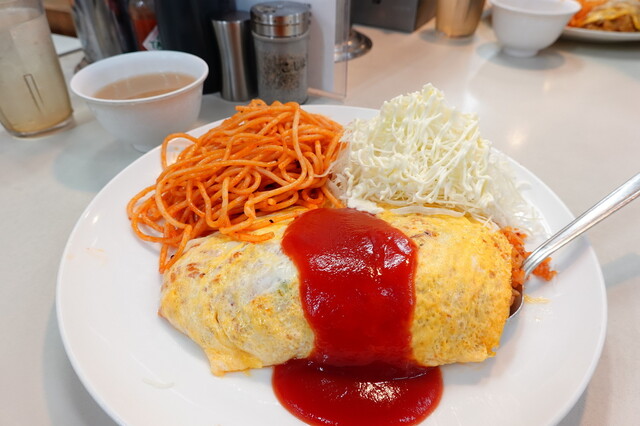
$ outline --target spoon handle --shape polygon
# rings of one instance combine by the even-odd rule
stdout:
[[[523,264],[523,270],[527,276],[543,261],[551,254],[571,241],[596,224],[632,201],[640,195],[640,172],[612,192],[592,207],[570,223],[533,251]]]

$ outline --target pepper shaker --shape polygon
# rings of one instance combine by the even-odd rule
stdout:
[[[221,56],[222,87],[221,94],[223,99],[236,102],[249,100],[255,96],[256,92],[254,56],[250,30],[250,13],[242,11],[231,11],[217,15],[212,18],[212,24]]]
[[[275,101],[304,103],[307,98],[308,51],[310,16],[310,5],[301,3],[282,1],[255,4],[251,9],[251,26],[256,58],[258,95],[262,100],[269,104]]]

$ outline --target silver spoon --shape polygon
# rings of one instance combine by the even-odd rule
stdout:
[[[628,204],[640,195],[640,172],[613,191],[596,204],[543,243],[529,255],[523,264],[523,268],[526,279],[536,267],[550,255],[616,211]],[[523,304],[523,287],[517,288],[519,294],[512,303],[509,317],[511,318],[519,312]]]

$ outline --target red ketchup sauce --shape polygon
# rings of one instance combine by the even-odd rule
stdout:
[[[418,423],[429,415],[438,404],[442,391],[442,381],[439,368],[419,368],[412,359],[410,327],[415,303],[414,278],[417,260],[415,243],[400,231],[375,216],[352,209],[316,209],[304,213],[289,225],[282,241],[283,250],[292,259],[300,274],[300,294],[305,315],[315,334],[315,347],[308,359],[291,361],[275,367],[273,378],[274,391],[281,403],[293,414],[305,422],[316,425],[409,425]]]

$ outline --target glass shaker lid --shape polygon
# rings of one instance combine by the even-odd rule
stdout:
[[[293,37],[298,36],[306,32],[309,27],[311,13],[309,4],[285,1],[276,1],[257,4],[251,7],[252,30],[259,35],[270,37]]]

